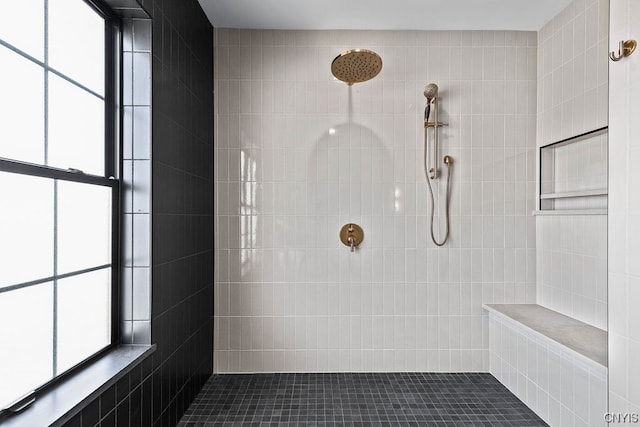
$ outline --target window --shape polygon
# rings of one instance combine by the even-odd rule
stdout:
[[[118,251],[119,183],[116,179],[115,96],[114,64],[117,29],[105,10],[82,0],[22,0],[0,4],[0,344],[0,411],[11,403],[43,387],[114,343],[117,331],[114,327],[114,305],[118,275]]]

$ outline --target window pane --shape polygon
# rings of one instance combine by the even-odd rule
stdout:
[[[44,70],[39,66],[4,47],[0,45],[0,157],[41,164],[44,162]],[[0,2],[2,4],[17,2]],[[0,21],[0,29],[3,25]]]
[[[53,289],[52,282],[42,284],[0,294],[0,363],[0,408],[24,395],[52,378],[53,368]]]
[[[100,94],[104,94],[104,42],[105,23],[103,19],[82,0],[55,0],[49,8],[49,63],[51,67]]]
[[[41,61],[44,61],[44,0],[20,0],[18,1],[0,1],[0,39],[14,46]]]
[[[80,169],[86,173],[100,175],[104,175],[104,101],[49,72],[49,165],[65,169],[70,168]]]
[[[58,274],[63,274],[82,269],[94,267],[111,263],[111,188],[79,183],[58,181]]]
[[[11,285],[53,276],[53,222],[54,212],[53,203],[54,185],[53,180],[10,173],[0,172],[0,199],[2,203],[0,214],[0,287]]]
[[[57,374],[62,373],[103,348],[110,344],[111,269],[106,269],[67,278],[58,282],[58,329]]]

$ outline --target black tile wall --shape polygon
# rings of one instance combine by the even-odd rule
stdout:
[[[152,340],[158,347],[154,355],[150,405],[144,402],[145,388],[142,389],[141,415],[142,425],[150,425],[144,418],[150,418],[153,425],[175,426],[212,372],[213,360],[213,63],[213,30],[196,0],[145,0],[143,5],[147,10],[151,9],[153,30],[152,117],[153,134],[152,157],[152,278]],[[167,125],[171,132],[163,131]]]
[[[139,0],[140,4],[152,19],[152,128],[152,342],[158,346],[154,354],[69,421],[66,426],[175,426],[212,373],[213,358],[213,29],[196,0]]]

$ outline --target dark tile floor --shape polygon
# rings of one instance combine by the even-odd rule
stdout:
[[[398,426],[402,425],[425,426],[547,426],[544,422],[512,394],[491,375],[484,373],[461,374],[432,373],[341,373],[337,374],[279,374],[215,375],[211,377],[179,423],[179,427],[293,425]]]

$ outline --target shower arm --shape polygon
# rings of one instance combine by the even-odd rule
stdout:
[[[429,117],[425,117],[424,127],[425,129],[425,137],[428,141],[428,128],[434,128],[433,148],[432,152],[433,154],[432,159],[433,163],[433,167],[429,168],[429,179],[437,179],[438,177],[438,127],[443,126],[447,126],[449,123],[438,122],[438,97],[436,96],[429,102],[433,103],[434,117],[434,121],[430,122]]]

